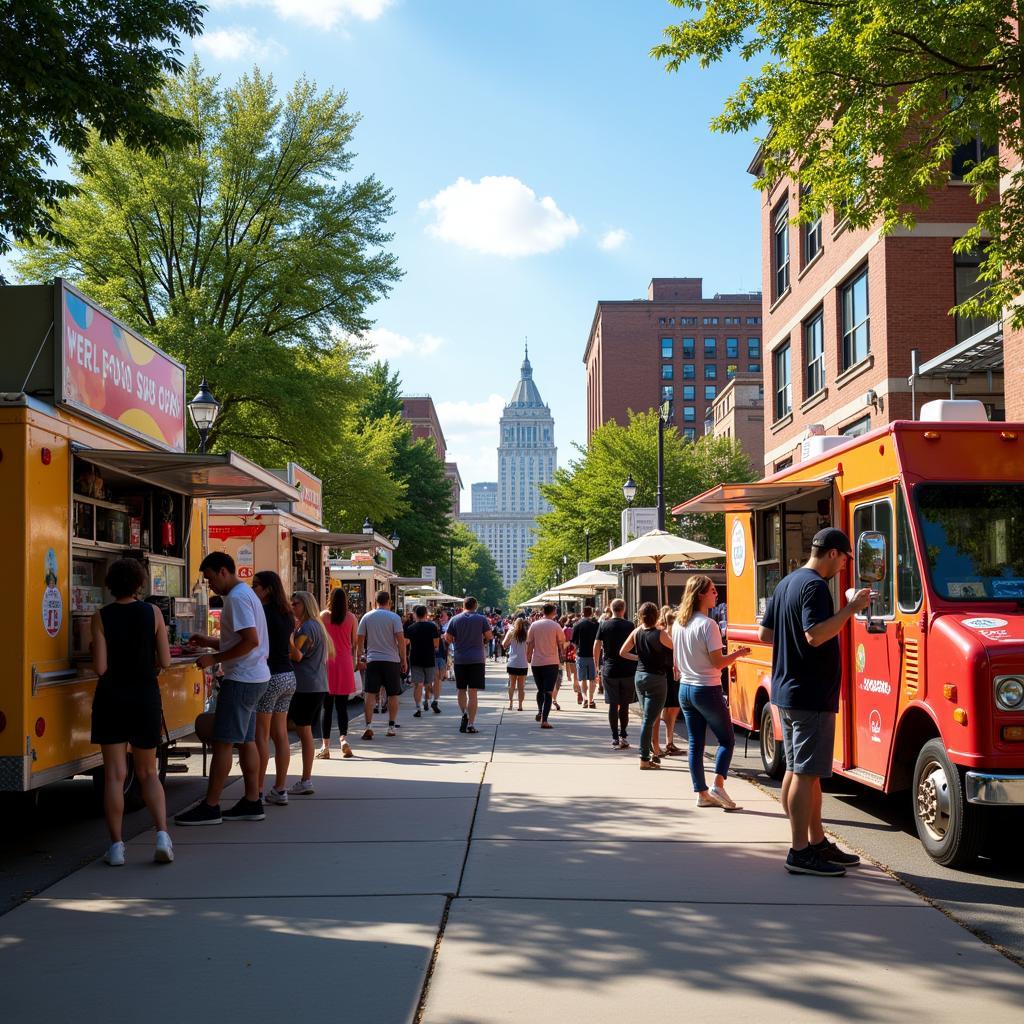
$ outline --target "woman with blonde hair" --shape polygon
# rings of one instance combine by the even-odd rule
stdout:
[[[719,625],[707,615],[718,602],[717,588],[707,575],[695,575],[687,581],[672,633],[674,663],[680,679],[679,699],[688,734],[688,763],[698,807],[720,807],[733,811],[737,806],[724,789],[735,743],[734,731],[721,683],[721,670],[750,653],[750,647],[741,647],[723,655],[723,641]],[[706,783],[703,761],[706,732],[709,726],[719,742],[715,765],[716,777],[710,790]]]
[[[518,710],[522,712],[525,692],[525,682],[528,671],[528,663],[526,657],[527,625],[524,617],[518,616],[506,632],[501,645],[508,654],[507,666],[508,680],[508,710],[513,710],[513,698],[518,695]]]
[[[675,727],[680,710],[678,680],[678,673],[673,666],[673,674],[668,679],[667,695],[660,722],[664,722],[666,730],[666,744],[664,748],[664,753],[671,756],[681,754],[682,750],[674,743]],[[676,617],[675,611],[670,605],[663,605],[660,610],[659,625],[670,637]],[[655,733],[655,747],[659,747],[660,739],[660,724],[656,724]]]
[[[312,727],[321,714],[325,695],[328,691],[327,659],[336,656],[335,644],[321,619],[321,611],[314,596],[309,591],[296,591],[292,596],[291,605],[298,627],[294,634],[294,649],[292,655],[297,686],[288,712],[300,741],[302,764],[301,778],[288,789],[289,795],[310,795],[315,791],[311,779],[315,754]]]
[[[642,710],[642,722],[640,738],[640,769],[647,770],[660,768],[660,757],[655,751],[652,755],[656,724],[664,706],[672,663],[672,642],[667,633],[658,626],[658,606],[646,601],[638,610],[638,625],[631,633],[618,652],[622,658],[631,658],[635,649],[637,664],[635,686]]]

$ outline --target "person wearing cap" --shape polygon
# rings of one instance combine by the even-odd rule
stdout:
[[[783,808],[790,821],[793,842],[784,867],[791,873],[833,877],[844,876],[846,867],[859,864],[859,857],[842,851],[825,836],[822,823],[821,779],[831,777],[836,720],[839,704],[841,673],[839,634],[853,615],[867,607],[872,596],[870,588],[857,590],[843,608],[835,613],[828,581],[843,571],[852,552],[847,534],[836,528],[825,528],[813,536],[809,561],[783,578],[768,601],[759,631],[760,640],[773,646],[771,698],[781,718],[786,765],[781,794]]]

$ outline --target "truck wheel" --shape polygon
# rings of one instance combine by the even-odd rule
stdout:
[[[761,711],[759,735],[759,743],[762,762],[765,773],[772,779],[781,779],[785,773],[785,759],[783,747],[775,738],[770,702],[766,702]]]
[[[985,828],[984,810],[966,801],[963,772],[949,761],[942,739],[934,738],[925,743],[918,756],[914,771],[912,793],[914,819],[918,835],[928,854],[939,864],[948,867],[962,867],[972,862],[977,856],[983,844]]]
[[[127,755],[127,772],[124,783],[124,805],[126,813],[137,811],[144,806],[140,783],[135,775],[132,754]],[[92,770],[92,776],[94,791],[96,798],[102,807],[105,783],[105,768],[101,765]]]

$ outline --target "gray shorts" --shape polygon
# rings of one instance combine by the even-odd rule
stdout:
[[[577,676],[580,681],[588,680],[592,680],[596,678],[596,671],[595,662],[592,657],[586,657],[578,656],[577,661]]]
[[[786,769],[794,774],[830,778],[833,773],[833,758],[836,718],[836,713],[778,708],[782,725]]]
[[[259,700],[256,709],[258,713],[287,713],[289,709],[291,698],[296,688],[296,677],[293,671],[271,674],[271,679]]]
[[[256,712],[259,701],[269,684],[269,680],[262,682],[245,682],[225,678],[220,684],[215,712],[213,737],[215,741],[236,744],[255,741],[255,730]]]
[[[433,683],[436,673],[436,668],[433,666],[428,667],[424,666],[412,665],[409,668],[411,681],[415,684],[424,684]]]

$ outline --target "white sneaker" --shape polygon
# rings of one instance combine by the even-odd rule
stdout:
[[[397,735],[395,726],[389,724],[386,732],[386,736],[392,737]]]
[[[283,790],[279,790],[272,786],[264,797],[264,802],[268,804],[283,805],[288,805],[288,793]]]
[[[350,746],[347,741],[343,740],[341,744],[341,749],[343,758],[350,758],[354,756],[353,752]]]
[[[111,866],[123,866],[125,863],[126,847],[124,842],[114,842],[105,853],[103,858],[106,863]]]
[[[156,840],[154,852],[154,861],[158,863],[169,863],[173,862],[174,858],[173,844],[169,835],[166,831],[158,831],[156,835]]]
[[[738,806],[727,793],[724,787],[720,787],[716,785],[710,788],[709,792],[712,797],[719,802],[722,807],[727,810],[737,810]]]
[[[301,779],[288,788],[287,793],[291,795],[312,795],[315,791],[311,779]]]
[[[696,805],[701,808],[715,807],[718,808],[724,808],[724,804],[715,796],[713,790],[709,790],[698,794]]]

